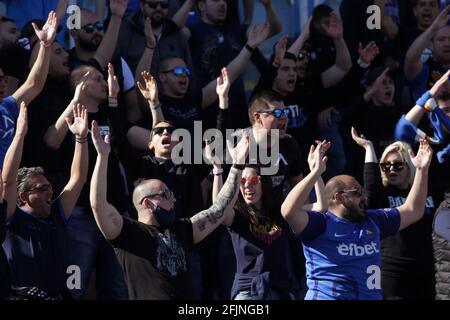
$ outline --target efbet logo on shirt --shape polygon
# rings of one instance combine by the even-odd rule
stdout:
[[[381,252],[377,249],[377,245],[373,240],[370,244],[362,245],[360,246],[354,243],[349,244],[341,243],[341,244],[337,246],[338,253],[342,256],[356,256],[358,257],[366,255],[372,255]]]

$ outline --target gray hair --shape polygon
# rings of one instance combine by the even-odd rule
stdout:
[[[17,194],[19,194],[31,189],[32,185],[29,180],[30,178],[38,176],[43,176],[45,173],[43,168],[41,167],[23,167],[18,170],[18,172],[16,181],[17,187]],[[20,201],[20,197],[17,197],[17,204],[19,207],[24,205],[25,204],[21,199]]]

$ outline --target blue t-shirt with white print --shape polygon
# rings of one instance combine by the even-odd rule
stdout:
[[[19,109],[16,100],[11,96],[4,98],[0,104],[0,113],[1,117],[0,126],[0,168],[3,168],[3,162],[7,151],[14,137],[15,127],[16,121],[19,113]]]
[[[306,228],[298,237],[302,242],[306,263],[308,291],[305,300],[382,300],[380,280],[380,240],[397,232],[400,225],[400,215],[396,208],[388,209],[366,210],[364,219],[360,222],[350,222],[336,216],[328,211],[324,214],[308,210],[309,222]]]

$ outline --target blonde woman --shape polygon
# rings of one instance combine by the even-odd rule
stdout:
[[[384,299],[434,299],[434,268],[431,229],[435,208],[434,197],[429,192],[427,196],[424,215],[422,219],[399,232],[383,240],[381,246],[382,264],[381,285]],[[356,143],[366,150],[364,170],[364,189],[366,194],[367,208],[391,208],[399,206],[404,203],[409,192],[415,175],[415,167],[412,161],[410,144],[398,141],[388,146],[383,152],[379,164],[375,154],[372,142],[359,135],[352,127],[352,136]]]

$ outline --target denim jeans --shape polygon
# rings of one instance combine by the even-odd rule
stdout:
[[[98,294],[97,299],[107,300],[124,299],[128,299],[128,293],[122,269],[111,245],[104,237],[98,228],[91,210],[86,208],[79,207],[75,207],[68,223],[68,234],[69,238],[68,245],[68,255],[69,265],[77,265],[81,271],[81,289],[71,289],[72,296],[76,299],[82,299],[85,292],[88,287],[91,275],[94,268],[96,269],[96,289]]]
[[[344,172],[346,164],[346,159],[343,142],[342,136],[340,131],[341,125],[341,118],[340,114],[332,112],[331,117],[331,125],[327,128],[323,129],[319,129],[319,133],[321,140],[326,139],[327,141],[331,141],[331,146],[327,153],[328,159],[327,165],[327,169],[323,176],[325,182],[331,178]]]

